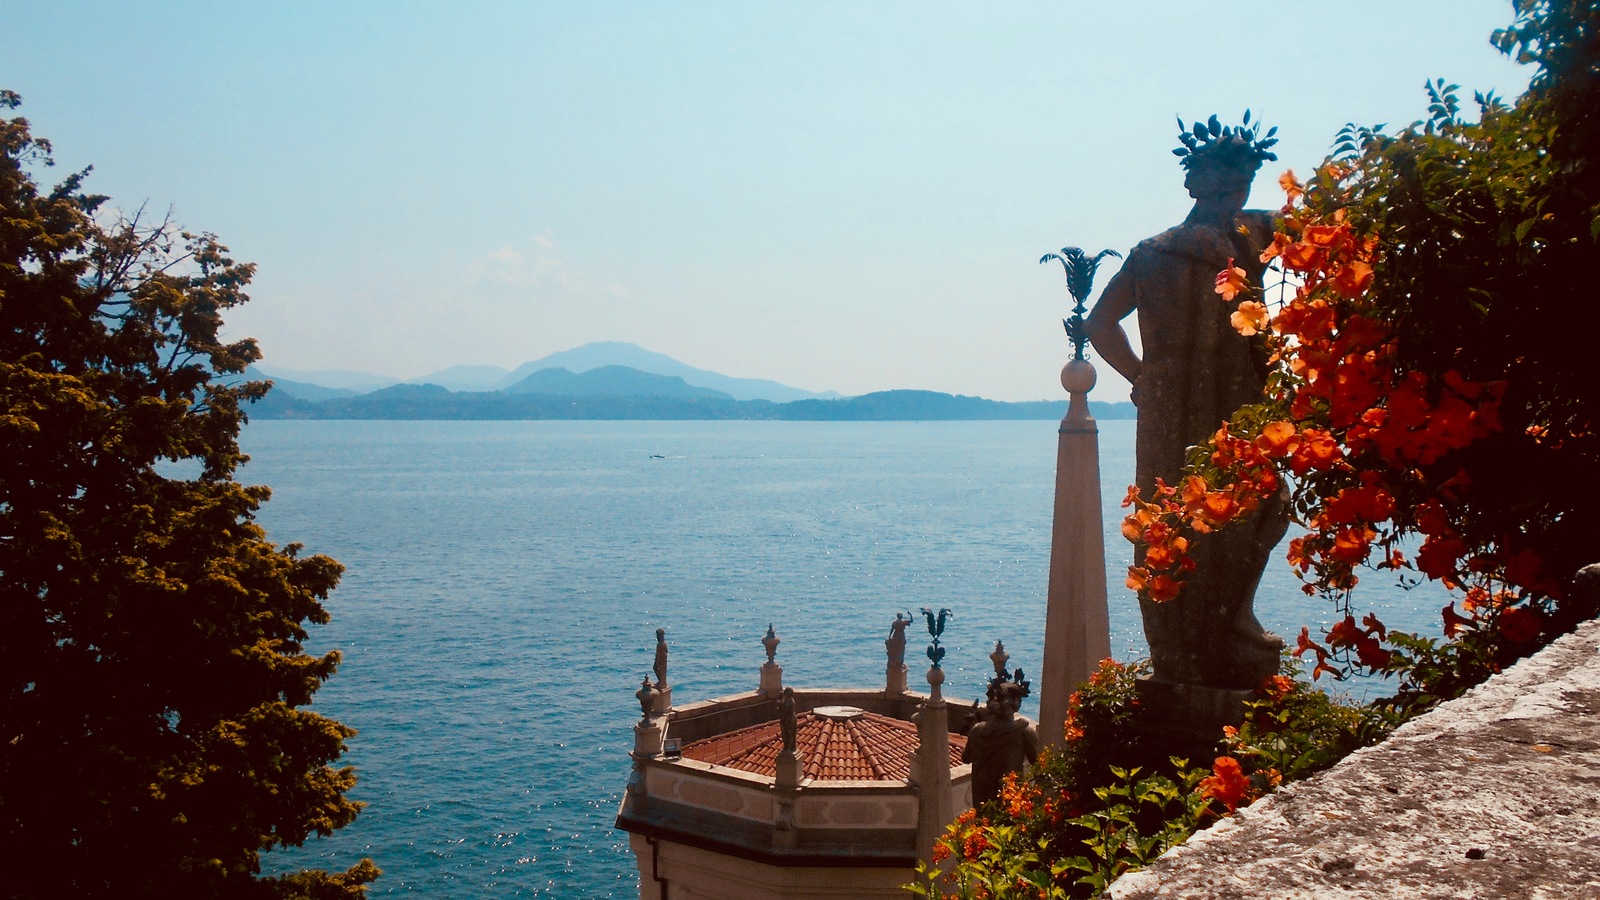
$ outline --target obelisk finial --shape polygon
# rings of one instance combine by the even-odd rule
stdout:
[[[1062,321],[1073,348],[1073,359],[1085,359],[1085,346],[1089,341],[1085,323],[1086,301],[1092,291],[1094,278],[1099,264],[1107,256],[1122,257],[1118,251],[1107,249],[1091,258],[1079,247],[1064,247],[1057,253],[1048,253],[1041,257],[1040,264],[1053,260],[1059,261],[1064,269],[1068,293],[1074,300],[1071,317]]]
[[[767,655],[767,664],[775,664],[775,655],[781,640],[777,635],[772,624],[770,623],[762,642]]]

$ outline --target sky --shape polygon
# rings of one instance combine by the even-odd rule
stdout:
[[[170,210],[188,230],[212,232],[258,270],[248,305],[230,314],[227,334],[260,339],[266,369],[354,369],[408,379],[458,364],[515,365],[595,340],[630,341],[701,368],[848,395],[907,387],[1009,400],[1057,399],[1068,349],[1059,320],[1071,311],[1059,266],[1036,260],[1065,245],[1122,250],[1181,221],[1191,202],[1181,186],[1175,116],[1236,122],[1244,110],[1280,129],[1279,162],[1262,169],[1251,205],[1278,207],[1277,174],[1314,169],[1345,122],[1404,124],[1426,116],[1425,80],[1434,77],[1514,98],[1531,74],[1489,47],[1487,36],[1513,16],[1505,0],[1057,3],[840,2],[86,3],[8,3],[0,36],[0,85],[23,95],[22,113],[55,146],[56,176],[93,164],[89,187],[126,209]],[[1126,400],[1127,385],[1102,363],[1094,400]]]

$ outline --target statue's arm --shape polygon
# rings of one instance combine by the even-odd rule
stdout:
[[[1132,349],[1128,336],[1120,322],[1136,309],[1136,299],[1131,272],[1132,264],[1131,260],[1108,283],[1100,299],[1086,320],[1086,329],[1093,347],[1109,365],[1131,383],[1137,382],[1142,369],[1142,362]]]

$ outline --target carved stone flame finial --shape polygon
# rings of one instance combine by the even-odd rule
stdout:
[[[642,685],[636,696],[641,706],[643,720],[647,721],[652,717],[658,692],[652,685],[648,675],[642,680]]]
[[[995,651],[989,655],[994,668],[994,676],[990,679],[987,690],[988,704],[991,710],[1002,692],[1003,686],[1010,684],[1020,689],[1020,697],[1028,697],[1031,693],[1031,684],[1025,677],[1023,670],[1019,668],[1008,675],[1007,666],[1011,655],[1005,651],[1003,642],[996,640]]]
[[[1005,650],[1002,641],[996,640],[994,652],[989,655],[997,677],[1005,677],[1007,672],[1006,666],[1010,656]]]
[[[762,642],[767,655],[767,663],[771,664],[775,663],[775,655],[781,640],[776,634],[773,625],[770,623]]]

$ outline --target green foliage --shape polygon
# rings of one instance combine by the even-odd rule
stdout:
[[[1274,790],[1278,785],[1322,771],[1356,749],[1381,739],[1399,720],[1390,710],[1347,706],[1288,674],[1269,679],[1246,705],[1246,719],[1239,728],[1219,729],[1215,747],[1220,754],[1211,770],[1190,767],[1185,759],[1159,756],[1174,746],[1174,733],[1145,723],[1135,686],[1146,664],[1120,665],[1109,661],[1072,698],[1064,747],[1047,749],[1026,777],[1009,779],[998,799],[959,818],[935,849],[935,865],[922,868],[923,882],[908,887],[921,896],[1082,898],[1098,896],[1119,875],[1144,865],[1241,804]]]
[[[1109,781],[1092,789],[1093,800],[1085,804],[1083,813],[1047,824],[1025,815],[1018,821],[1008,813],[999,813],[993,821],[963,820],[945,839],[946,852],[960,855],[960,862],[946,873],[936,865],[920,864],[919,882],[906,886],[915,895],[929,897],[992,898],[1068,898],[1097,896],[1122,873],[1142,866],[1189,837],[1209,811],[1209,801],[1195,789],[1205,772],[1184,769],[1184,761],[1173,759],[1170,764],[1180,771],[1177,780],[1160,774],[1140,778],[1140,769],[1111,768]],[[1027,789],[1012,785],[1012,809]]]
[[[1494,36],[1498,46],[1540,66],[1529,91],[1510,106],[1492,96],[1476,95],[1477,121],[1464,120],[1454,84],[1430,83],[1430,117],[1395,134],[1352,126],[1341,132],[1336,159],[1350,174],[1335,184],[1313,184],[1307,196],[1313,209],[1325,212],[1342,205],[1357,228],[1374,230],[1380,240],[1373,295],[1384,321],[1393,327],[1402,369],[1438,376],[1454,370],[1469,380],[1507,383],[1499,433],[1428,467],[1428,475],[1468,544],[1510,558],[1523,551],[1537,552],[1549,584],[1521,584],[1536,594],[1551,596],[1582,566],[1597,559],[1587,522],[1600,500],[1600,481],[1592,477],[1600,460],[1600,380],[1592,376],[1592,333],[1578,323],[1592,304],[1593,262],[1600,250],[1600,102],[1600,6],[1589,2],[1519,1],[1516,24]],[[1549,610],[1553,635],[1598,611],[1589,607]],[[1450,484],[1470,487],[1452,494]]]
[[[1189,768],[1184,760],[1158,756],[1166,742],[1141,726],[1135,683],[1148,666],[1123,666],[1109,661],[1071,699],[1065,746],[1046,749],[1026,778],[1008,778],[998,799],[960,817],[935,850],[935,863],[954,860],[947,870],[924,866],[922,883],[908,887],[923,896],[1065,898],[1093,896],[1120,873],[1143,864],[1189,836],[1217,807],[1194,789],[1206,772]],[[1125,762],[1135,757],[1153,760],[1149,767]]]
[[[1492,38],[1500,49],[1538,67],[1527,93],[1510,105],[1491,95],[1475,94],[1476,120],[1465,118],[1457,84],[1428,83],[1429,115],[1395,134],[1350,125],[1340,134],[1334,158],[1307,186],[1307,209],[1322,216],[1340,210],[1358,230],[1377,235],[1371,315],[1392,330],[1399,372],[1445,383],[1453,377],[1505,385],[1494,434],[1418,466],[1381,541],[1386,553],[1406,536],[1426,531],[1461,564],[1439,559],[1428,575],[1468,589],[1460,610],[1444,608],[1447,642],[1391,633],[1394,657],[1376,668],[1402,677],[1389,712],[1411,715],[1457,695],[1600,612],[1600,597],[1574,589],[1574,572],[1597,558],[1588,522],[1599,501],[1600,383],[1589,369],[1590,331],[1578,325],[1591,303],[1592,266],[1600,244],[1600,4],[1559,0],[1517,0],[1515,22]],[[1423,512],[1438,516],[1430,529]]]
[[[5,875],[10,897],[358,897],[378,871],[366,861],[340,876],[321,872],[258,880],[260,851],[299,843],[352,822],[360,806],[344,797],[355,781],[353,770],[331,768],[353,730],[303,708],[334,670],[339,656],[304,654],[305,624],[328,621],[321,602],[339,579],[338,562],[270,544],[252,518],[269,491],[236,483],[243,404],[265,394],[266,383],[226,384],[260,355],[252,341],[222,341],[222,312],[243,302],[254,266],[235,262],[212,235],[181,233],[168,222],[106,212],[105,199],[82,191],[86,170],[41,191],[32,171],[51,165],[48,142],[34,138],[25,119],[0,120],[0,445],[0,659],[0,841],[12,861]],[[16,109],[17,95],[0,91],[0,109]]]
[[[1133,667],[1108,667],[1074,699],[1064,751],[1045,754],[1027,779],[1008,785],[998,801],[955,824],[941,846],[958,863],[942,880],[966,896],[1090,896],[1127,868],[1143,863],[1221,810],[1323,769],[1389,733],[1398,723],[1462,692],[1598,612],[1594,595],[1573,590],[1576,569],[1596,559],[1590,521],[1600,504],[1600,382],[1590,370],[1591,330],[1581,326],[1592,300],[1592,267],[1600,252],[1600,10],[1593,0],[1515,0],[1516,22],[1493,38],[1498,47],[1540,67],[1527,94],[1508,105],[1494,96],[1476,95],[1477,121],[1466,121],[1456,84],[1428,83],[1428,117],[1396,133],[1352,126],[1340,133],[1335,156],[1306,187],[1308,221],[1348,223],[1358,235],[1377,235],[1368,311],[1394,339],[1396,372],[1421,375],[1420,383],[1506,383],[1498,430],[1457,450],[1419,461],[1389,525],[1384,550],[1407,535],[1458,536],[1462,547],[1441,565],[1419,563],[1416,568],[1471,588],[1462,602],[1466,616],[1446,608],[1447,642],[1388,632],[1374,619],[1336,625],[1329,644],[1366,651],[1360,665],[1400,677],[1397,695],[1362,709],[1344,706],[1289,675],[1268,679],[1208,777],[1175,761],[1140,778],[1163,737],[1140,726]],[[1297,484],[1297,510],[1304,519],[1325,508],[1332,494],[1314,496],[1316,478]],[[1258,435],[1266,423],[1264,408],[1242,410],[1235,430]],[[1347,613],[1352,581],[1340,587]],[[1004,854],[989,835],[1004,835]]]
[[[924,897],[954,897],[963,900],[1024,900],[1065,898],[1070,896],[1055,883],[1055,874],[1062,869],[1043,862],[1041,856],[1044,845],[1020,826],[996,825],[984,829],[982,840],[972,842],[974,857],[947,873],[938,866],[923,862],[918,865],[918,880],[905,886],[912,895]]]
[[[1075,875],[1074,887],[1099,894],[1124,872],[1141,867],[1193,835],[1209,811],[1210,801],[1197,788],[1205,773],[1200,769],[1186,769],[1186,761],[1174,758],[1169,762],[1177,772],[1177,780],[1158,774],[1139,779],[1140,768],[1110,767],[1111,782],[1092,789],[1099,807],[1066,822],[1090,833],[1081,840],[1083,853],[1067,857],[1057,864],[1066,874]]]
[[[1298,663],[1291,657],[1284,662],[1287,673],[1270,679],[1252,700],[1246,702],[1245,720],[1235,729],[1225,729],[1229,751],[1249,771],[1260,774],[1257,788],[1265,792],[1281,782],[1297,781],[1328,768],[1356,750],[1382,740],[1399,721],[1386,707],[1360,707],[1343,704],[1299,678]]]
[[[1464,619],[1454,637],[1444,640],[1397,632],[1389,634],[1389,639],[1394,648],[1394,658],[1387,670],[1400,675],[1400,685],[1393,696],[1374,701],[1373,706],[1400,720],[1424,713],[1440,703],[1458,697],[1514,662],[1532,649],[1529,643],[1514,643],[1504,638],[1494,613],[1474,621]]]

